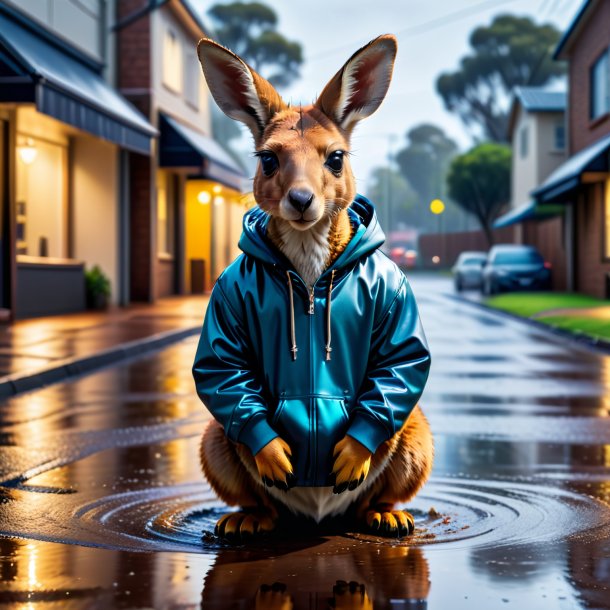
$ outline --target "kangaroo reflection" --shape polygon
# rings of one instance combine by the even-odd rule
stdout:
[[[310,543],[299,548],[283,549],[278,552],[249,550],[226,550],[221,552],[205,578],[201,604],[202,609],[229,609],[233,608],[258,610],[343,609],[380,610],[398,607],[425,609],[430,588],[429,567],[422,550],[416,547],[380,545],[342,538],[331,538]]]

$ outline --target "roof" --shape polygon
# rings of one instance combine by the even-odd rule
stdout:
[[[555,91],[542,87],[519,87],[515,89],[515,96],[521,103],[524,109],[530,112],[558,112],[565,111],[567,104],[567,91]]]
[[[586,148],[580,151],[561,165],[547,178],[543,184],[532,193],[536,200],[542,203],[564,200],[580,185],[581,177],[584,172],[606,172],[610,170],[610,135],[607,135]]]
[[[150,140],[158,133],[141,113],[105,81],[99,73],[92,68],[90,60],[79,61],[77,51],[66,52],[65,43],[54,44],[54,38],[48,34],[41,37],[38,27],[22,20],[14,20],[8,12],[0,11],[0,64],[5,68],[0,74],[0,101],[25,102],[34,102],[38,111],[136,152],[150,154]]]
[[[496,229],[520,223],[529,220],[545,220],[551,217],[561,214],[564,210],[564,206],[560,205],[538,205],[534,199],[521,205],[512,208],[494,221],[493,226]]]
[[[172,167],[191,168],[195,175],[217,181],[237,190],[242,190],[246,177],[243,171],[224,148],[215,140],[163,113],[160,113],[160,128],[161,132],[159,157],[161,167]]]
[[[565,112],[567,105],[567,91],[550,90],[547,85],[544,87],[515,87],[513,99],[509,113],[509,117],[507,129],[509,139],[512,139],[512,134],[514,129],[517,116],[517,109],[520,104],[525,111],[533,113],[534,112],[542,113],[545,112]]]
[[[564,33],[557,46],[553,55],[553,59],[558,60],[566,59],[565,53],[571,44],[574,37],[577,36],[580,30],[586,21],[591,15],[595,6],[599,0],[584,0],[584,1],[574,18]]]

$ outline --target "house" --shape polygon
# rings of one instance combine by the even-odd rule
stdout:
[[[242,169],[220,144],[212,139],[209,92],[205,83],[196,53],[197,40],[207,35],[205,26],[186,0],[168,0],[161,2],[146,0],[122,0],[117,5],[117,83],[120,92],[140,110],[159,132],[159,139],[154,142],[152,155],[130,155],[130,217],[132,225],[129,255],[129,300],[153,301],[158,297],[210,289],[219,273],[238,253],[237,246],[245,204],[242,195],[242,186],[245,176]]]
[[[610,298],[610,27],[610,3],[606,0],[586,0],[559,43],[553,59],[568,62],[567,146],[569,158],[531,193],[540,209],[560,203],[564,205],[568,288],[602,298]]]
[[[515,90],[509,117],[509,136],[513,149],[511,180],[511,203],[509,211],[495,221],[494,227],[498,228],[515,225],[515,242],[535,246],[553,267],[553,288],[565,291],[567,284],[566,267],[564,206],[537,206],[530,193],[566,160],[565,116],[567,96],[565,90],[553,90],[543,87],[520,87]]]
[[[123,218],[129,205],[124,186],[128,176],[124,168],[132,155],[149,160],[157,131],[153,125],[113,88],[113,50],[106,36],[114,18],[103,0],[81,2],[3,0],[0,4],[0,316],[4,320],[84,309],[84,267],[98,264],[111,279],[115,303],[123,299],[120,289],[125,273],[123,262],[127,240]]]

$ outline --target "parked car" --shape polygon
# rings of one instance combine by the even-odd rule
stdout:
[[[480,251],[465,251],[460,254],[452,269],[454,280],[455,289],[459,292],[467,288],[480,289],[482,284],[482,271],[487,259],[487,253]]]
[[[392,247],[389,253],[390,258],[399,266],[411,269],[415,267],[417,262],[417,251],[403,246]]]
[[[482,290],[485,295],[491,295],[506,291],[529,290],[546,290],[550,288],[551,272],[551,266],[534,247],[522,245],[507,245],[496,245],[490,249],[487,263],[483,270],[483,281]]]

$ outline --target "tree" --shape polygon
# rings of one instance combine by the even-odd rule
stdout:
[[[234,2],[230,4],[217,4],[211,7],[208,13],[216,25],[215,32],[219,41],[239,55],[257,71],[276,87],[286,87],[299,76],[299,69],[303,61],[302,47],[298,42],[290,41],[276,30],[278,20],[275,11],[261,2]]]
[[[565,66],[552,60],[552,52],[560,38],[560,32],[550,24],[538,25],[529,18],[510,15],[502,15],[495,18],[490,26],[479,27],[472,32],[470,39],[472,53],[462,58],[458,71],[440,74],[436,82],[436,88],[448,110],[458,115],[467,127],[477,126],[484,139],[499,142],[507,142],[508,108],[511,92],[518,86],[540,86],[565,73]]]
[[[406,212],[414,206],[417,196],[401,173],[389,167],[377,167],[372,172],[371,177],[372,183],[367,192],[369,197],[377,206],[378,216],[383,227],[387,231],[391,231],[396,221],[404,217]]]
[[[451,164],[447,179],[448,188],[450,197],[461,207],[476,217],[485,233],[489,246],[493,245],[492,222],[496,218],[502,207],[508,203],[510,194],[511,150],[507,145],[490,142],[478,145],[466,153],[454,158]]]

